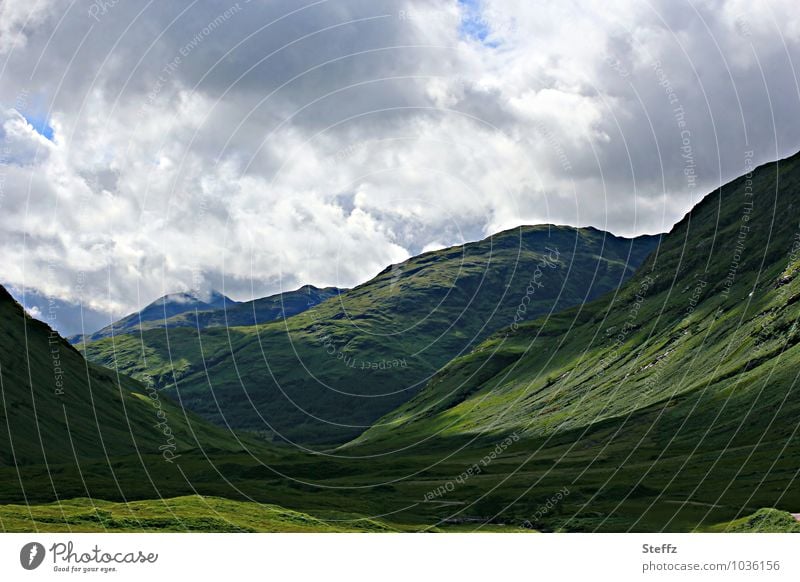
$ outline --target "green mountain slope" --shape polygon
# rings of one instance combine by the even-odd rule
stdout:
[[[200,448],[209,451],[233,451],[241,448],[237,441],[224,431],[176,407],[167,399],[133,380],[86,362],[79,352],[46,325],[27,316],[4,288],[0,287],[0,466],[75,463],[122,455],[156,455],[168,460],[189,450]]]
[[[274,490],[295,491],[295,496],[282,495],[282,499],[301,506],[303,493],[292,489],[293,482],[267,467],[292,451],[279,451],[212,425],[172,403],[167,396],[126,377],[87,362],[77,350],[45,324],[26,315],[21,306],[0,285],[0,531],[391,531],[381,521],[363,518],[338,506],[325,512],[325,520],[271,503],[279,494],[266,486],[261,470],[274,480]],[[198,488],[212,497],[197,497]],[[309,464],[309,456],[301,456],[302,463]]]
[[[477,242],[424,254],[388,268],[368,282],[286,320],[261,325],[223,328],[148,330],[139,335],[105,339],[85,345],[87,358],[153,384],[178,397],[183,405],[215,422],[266,434],[270,438],[313,444],[341,443],[353,438],[384,414],[411,398],[446,362],[471,348],[496,330],[597,297],[622,283],[657,245],[657,237],[621,238],[593,229],[542,226],[516,228]]]
[[[90,497],[109,500],[172,498],[195,494],[276,505],[348,529],[371,517],[397,530],[590,531],[791,531],[789,516],[800,508],[799,471],[796,322],[800,300],[796,207],[800,200],[798,157],[763,167],[710,195],[666,237],[660,249],[617,294],[532,321],[521,321],[490,337],[443,367],[420,394],[334,454],[309,455],[285,446],[250,454],[188,450],[176,463],[150,462],[145,473],[135,455],[91,462],[0,468],[0,501],[11,503]],[[178,519],[165,516],[160,500],[142,504],[143,528],[180,529],[179,520],[188,517],[186,528],[228,530],[232,527],[273,527],[272,509],[243,504],[204,507],[183,500],[167,503]],[[36,508],[29,517],[42,529],[138,528],[123,507],[102,507],[96,516],[77,499],[59,517],[52,506]],[[154,373],[194,364],[167,356],[197,344],[197,336],[170,332],[170,346],[151,340],[144,346]],[[229,348],[238,357],[269,326],[232,329]],[[31,527],[19,508],[0,507],[0,519],[14,529]],[[279,511],[282,528],[308,518]],[[215,356],[231,358],[223,350],[203,352],[212,369]],[[285,322],[290,334],[309,312]],[[136,353],[141,343],[117,344]],[[186,338],[186,347],[173,343],[176,338]],[[740,241],[744,222],[750,229]]]
[[[470,353],[448,363],[418,396],[389,414],[344,450],[363,456],[371,451],[402,450],[404,455],[427,450],[441,442],[518,436],[532,454],[523,463],[546,462],[546,475],[559,476],[557,483],[569,482],[572,491],[582,490],[579,504],[574,496],[562,508],[569,518],[557,518],[570,529],[587,527],[609,529],[655,523],[674,528],[678,514],[695,504],[701,522],[712,512],[727,511],[738,517],[766,505],[797,512],[800,496],[796,483],[800,461],[800,393],[796,382],[800,364],[800,221],[800,154],[786,160],[763,166],[710,194],[665,236],[658,250],[618,292],[590,303],[495,334]]]

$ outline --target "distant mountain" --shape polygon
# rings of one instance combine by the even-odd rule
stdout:
[[[92,334],[71,336],[68,340],[73,344],[95,341],[114,335],[133,334],[142,330],[179,327],[205,328],[250,325],[286,318],[301,312],[337,295],[341,291],[335,287],[317,288],[309,284],[294,291],[286,292],[246,302],[237,302],[216,291],[212,291],[208,297],[185,293],[171,294],[161,298],[150,304],[141,311],[130,315]]]
[[[70,343],[75,344],[97,340],[114,335],[133,333],[143,329],[149,329],[163,327],[167,321],[176,316],[182,314],[221,309],[238,303],[216,291],[212,291],[205,295],[184,292],[169,294],[154,301],[138,312],[131,314],[96,332],[89,334],[73,336],[69,338]]]
[[[658,244],[658,237],[621,238],[595,229],[543,225],[515,228],[476,242],[427,253],[388,268],[366,283],[283,321],[237,327],[232,321],[253,323],[228,316],[228,328],[211,327],[210,321],[221,323],[219,312],[201,325],[201,331],[179,327],[146,330],[140,335],[88,342],[85,351],[88,358],[138,378],[152,378],[157,385],[180,399],[185,406],[218,423],[264,433],[267,437],[316,444],[342,443],[361,433],[376,419],[414,396],[447,361],[468,351],[494,331],[585,302],[614,289],[627,279]],[[235,306],[233,312],[252,310],[254,306]]]
[[[138,314],[140,321],[153,321],[191,311],[209,309],[219,309],[238,303],[212,289],[207,295],[190,293],[185,292],[166,295],[147,306]]]
[[[180,314],[160,322],[159,327],[186,327],[199,328],[246,326],[260,324],[287,318],[302,312],[340,294],[344,290],[333,287],[318,288],[310,284],[293,291],[289,291],[246,302],[236,303],[223,309],[190,311]]]
[[[91,459],[102,461],[111,456],[142,455],[168,458],[201,447],[205,450],[238,450],[242,447],[228,433],[182,410],[162,395],[136,381],[85,361],[79,352],[45,324],[28,316],[4,288],[0,285],[0,392],[3,396],[0,411],[0,468],[37,464],[80,464]]]

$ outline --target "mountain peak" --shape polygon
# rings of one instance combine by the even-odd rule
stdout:
[[[175,306],[179,305],[190,306],[203,306],[220,307],[226,304],[233,304],[238,303],[218,291],[213,289],[206,291],[198,291],[180,292],[168,294],[156,300],[145,308],[171,305]]]

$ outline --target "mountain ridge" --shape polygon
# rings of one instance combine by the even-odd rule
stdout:
[[[539,225],[507,230],[479,241],[429,252],[382,270],[375,278],[284,320],[257,325],[222,328],[147,330],[135,337],[124,336],[87,343],[84,349],[89,359],[139,378],[147,376],[207,418],[248,430],[263,431],[274,438],[313,443],[343,442],[414,393],[441,366],[490,333],[513,322],[580,303],[614,289],[629,276],[658,243],[659,237],[624,238],[593,229]],[[209,380],[214,394],[213,402],[208,395]]]
[[[141,311],[133,313],[93,333],[73,335],[67,339],[73,344],[80,344],[95,341],[116,335],[132,334],[149,329],[156,329],[168,327],[199,327],[253,325],[292,316],[305,310],[340,293],[342,289],[331,287],[319,288],[312,285],[304,285],[296,290],[275,294],[245,302],[235,301],[214,290],[210,291],[211,299],[207,301],[194,294],[180,292],[166,295],[145,306]]]
[[[380,421],[391,429],[372,428],[353,443],[396,440],[405,429],[410,440],[442,431],[479,431],[481,426],[494,426],[498,430],[523,430],[542,435],[634,413],[692,391],[690,385],[671,396],[660,388],[669,378],[685,376],[700,352],[720,358],[719,366],[728,371],[706,378],[700,375],[695,382],[727,382],[755,368],[737,366],[735,359],[741,347],[729,353],[717,346],[711,348],[700,331],[712,338],[726,337],[736,315],[747,317],[740,304],[769,306],[769,311],[744,320],[751,326],[739,330],[744,342],[762,346],[775,341],[772,335],[766,338],[758,326],[763,318],[780,320],[778,338],[792,329],[782,311],[791,310],[800,294],[794,294],[800,249],[800,225],[791,217],[800,184],[800,153],[783,160],[765,164],[732,181],[705,197],[665,236],[659,248],[615,294],[541,320],[523,322],[517,330],[506,330],[494,335],[459,360],[451,361],[418,396]],[[797,339],[790,331],[784,347],[793,350]],[[599,394],[603,394],[608,403],[595,409]],[[744,247],[757,250],[748,255],[739,247],[744,238]],[[722,203],[729,198],[738,205],[731,208]],[[445,416],[455,421],[446,430]],[[775,207],[769,206],[773,188]]]

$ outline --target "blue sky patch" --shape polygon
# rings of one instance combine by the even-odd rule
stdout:
[[[53,142],[54,130],[49,124],[49,119],[44,115],[37,115],[23,112],[21,113],[28,123],[32,125],[35,131],[47,139]]]
[[[65,337],[97,330],[113,322],[112,314],[94,310],[85,305],[75,304],[46,296],[30,288],[18,287],[6,283],[2,283],[8,291],[26,310],[32,317],[46,323]]]
[[[480,0],[458,0],[458,3],[462,10],[463,14],[459,29],[462,36],[466,38],[471,38],[479,41],[487,46],[496,47],[498,43],[487,41],[490,31],[488,24],[483,14]]]

